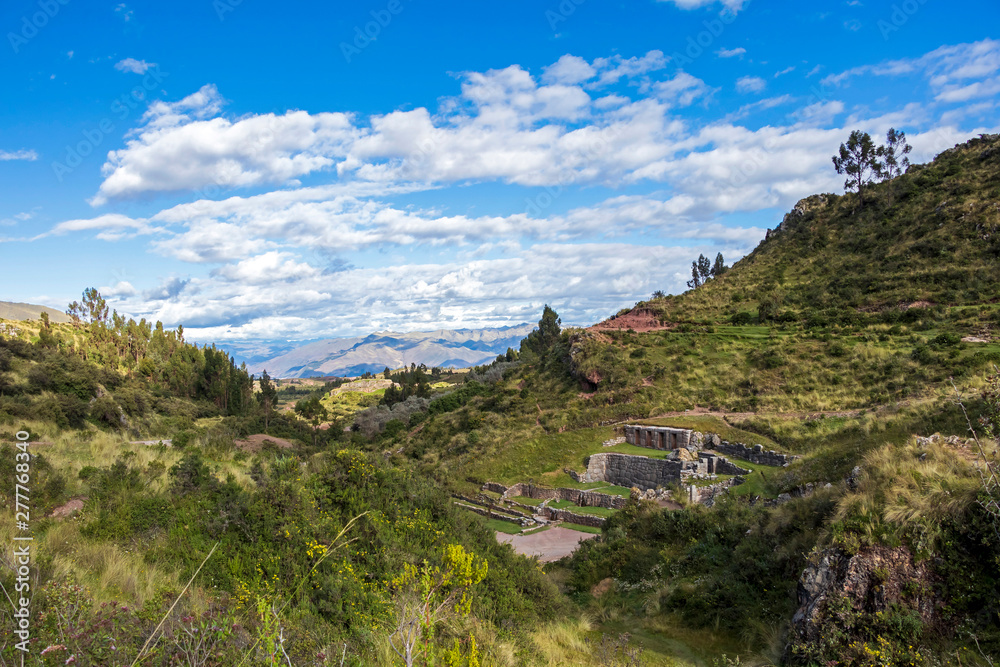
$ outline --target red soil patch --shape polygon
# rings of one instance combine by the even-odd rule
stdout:
[[[54,509],[49,516],[52,518],[63,519],[71,516],[82,509],[86,498],[75,498],[77,499],[72,499],[63,505]]]
[[[589,331],[611,331],[632,329],[637,332],[644,332],[671,329],[673,324],[663,324],[655,314],[646,310],[634,310],[621,315],[615,316],[589,327]]]
[[[263,434],[254,434],[243,440],[234,440],[235,446],[244,451],[252,453],[258,452],[269,442],[281,449],[291,449],[294,445],[290,441],[280,438]]]

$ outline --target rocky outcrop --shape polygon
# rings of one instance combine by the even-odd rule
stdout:
[[[811,644],[820,641],[825,628],[832,622],[839,609],[872,614],[887,610],[894,604],[916,611],[926,625],[932,623],[939,602],[934,595],[934,576],[927,561],[916,562],[906,547],[878,547],[865,547],[852,557],[835,548],[826,549],[815,556],[800,578],[798,586],[798,609],[793,618],[790,639],[791,644]]]
[[[729,488],[744,483],[746,480],[739,476],[729,480],[706,486],[701,486],[691,485],[687,487],[688,498],[689,502],[703,504],[709,507],[713,505],[716,497],[727,492]]]

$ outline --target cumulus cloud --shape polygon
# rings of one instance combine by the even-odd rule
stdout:
[[[133,237],[181,268],[156,285],[114,286],[118,309],[179,324],[217,339],[351,334],[376,328],[486,326],[534,320],[543,303],[557,302],[565,321],[593,321],[657,289],[682,290],[692,254],[722,251],[731,262],[754,246],[766,230],[745,220],[775,219],[803,196],[843,187],[828,160],[852,128],[883,136],[888,127],[905,128],[917,161],[989,127],[966,126],[977,118],[989,123],[991,85],[997,74],[992,43],[942,48],[921,58],[883,63],[840,75],[844,85],[854,76],[910,73],[924,78],[940,109],[902,102],[883,114],[832,99],[756,98],[729,115],[712,105],[717,83],[671,67],[662,52],[588,60],[569,54],[536,73],[519,66],[457,74],[458,92],[432,108],[409,108],[366,117],[345,113],[226,114],[222,94],[211,84],[180,100],[153,102],[121,149],[110,154],[94,203],[179,191],[195,192],[183,203],[134,216],[112,213],[60,222],[46,234],[85,234],[112,241]],[[505,193],[502,204],[489,196],[469,206],[449,200],[447,188],[457,185],[495,188]],[[787,116],[771,114],[766,125],[747,126],[740,118],[793,103]],[[743,77],[745,92],[763,92],[764,78]],[[297,181],[308,175],[325,184],[302,187]]]
[[[582,83],[596,76],[597,70],[584,59],[567,53],[555,63],[545,68],[542,80],[546,83],[555,84],[574,85]]]
[[[143,60],[139,60],[129,57],[120,61],[114,65],[114,68],[122,72],[129,72],[137,74],[145,74],[151,67],[155,67],[156,63],[148,63]]]
[[[610,243],[568,244],[555,243],[535,245],[517,257],[437,264],[408,263],[382,268],[361,268],[323,275],[290,253],[269,253],[253,257],[208,279],[187,284],[174,297],[148,302],[137,299],[124,302],[133,311],[173,326],[183,321],[188,337],[221,340],[258,338],[280,332],[306,339],[383,328],[414,330],[440,328],[497,326],[536,319],[544,303],[554,304],[565,322],[594,322],[627,302],[656,289],[680,290],[691,253],[718,251],[719,246],[697,245],[689,247],[637,245]],[[733,260],[744,254],[752,244],[735,241],[724,244],[721,250]],[[277,281],[261,280],[269,271],[283,277]],[[246,280],[256,280],[253,290],[246,290]]]
[[[674,78],[666,81],[659,82],[654,86],[659,98],[668,104],[675,104],[682,107],[688,106],[698,100],[710,97],[714,90],[702,80],[683,71],[679,71]]]
[[[767,83],[763,78],[755,76],[743,76],[738,79],[736,83],[737,90],[742,93],[758,93],[763,91],[766,87]]]
[[[207,87],[174,105],[153,105],[144,117],[145,123],[123,149],[110,152],[102,171],[105,178],[91,204],[102,205],[110,198],[125,198],[143,193],[194,190],[210,186],[230,188],[282,182],[334,165],[335,156],[345,154],[343,146],[355,135],[349,117],[341,113],[323,113],[311,115],[303,111],[289,111],[282,115],[266,114],[233,121],[220,117],[201,120],[196,119],[214,112],[220,102],[214,87]]]

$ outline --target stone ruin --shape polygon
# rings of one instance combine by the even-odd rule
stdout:
[[[759,465],[786,466],[796,457],[765,449],[759,444],[730,443],[711,433],[704,434],[690,429],[641,425],[624,425],[622,435],[601,443],[605,448],[625,443],[635,446],[670,452],[665,458],[610,452],[595,453],[585,460],[587,467],[584,473],[563,469],[578,483],[601,482],[630,489],[641,498],[656,500],[668,498],[667,486],[682,485],[690,502],[711,505],[719,495],[744,482],[744,476],[753,472],[731,462],[723,454]],[[529,526],[556,520],[593,526],[603,525],[604,518],[546,507],[551,500],[566,500],[580,507],[592,506],[619,509],[625,506],[627,498],[599,492],[565,488],[547,488],[524,483],[508,486],[487,481],[482,490],[501,494],[498,502],[481,494],[475,498],[460,497],[466,508],[489,517]],[[516,503],[512,498],[521,496],[545,501],[537,507]],[[719,475],[731,477],[716,482]]]
[[[689,449],[693,444],[694,431],[689,429],[636,425],[625,425],[624,430],[626,443],[636,446],[662,450],[675,450],[683,448]]]

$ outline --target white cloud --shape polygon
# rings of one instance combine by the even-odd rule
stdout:
[[[666,81],[658,82],[654,87],[658,96],[667,104],[685,107],[690,105],[699,99],[710,97],[714,91],[702,80],[683,71],[679,71],[674,78]]]
[[[39,157],[36,151],[21,149],[23,150],[9,151],[0,149],[0,161],[12,161],[16,160],[35,161]]]
[[[731,49],[722,48],[716,51],[716,55],[721,58],[727,58],[738,57],[742,58],[746,53],[746,49],[742,47],[739,47]]]
[[[128,281],[120,281],[112,286],[101,286],[98,290],[103,297],[110,299],[114,299],[135,296],[138,292],[135,287]]]
[[[661,2],[669,2],[684,10],[692,10],[707,6],[711,6],[717,3],[723,5],[726,9],[735,13],[742,9],[747,0],[657,0]]]
[[[961,103],[993,96],[1000,93],[1000,40],[985,39],[980,42],[943,46],[918,58],[888,61],[875,65],[864,65],[826,76],[821,82],[824,86],[841,86],[852,78],[866,75],[883,76],[900,76],[919,72],[924,74],[935,94],[935,101],[947,103]]]
[[[574,85],[582,83],[596,76],[597,70],[584,59],[567,53],[555,63],[545,68],[542,79],[545,83],[556,84]]]
[[[786,74],[793,72],[797,68],[794,66],[790,66],[775,73],[773,78],[777,78]]]
[[[151,302],[138,298],[124,301],[129,311],[163,321],[170,327],[183,322],[188,338],[218,341],[283,337],[314,338],[384,328],[400,330],[495,326],[536,320],[545,302],[555,306],[565,322],[593,322],[657,289],[683,290],[683,275],[693,253],[722,251],[730,261],[740,258],[761,236],[718,246],[698,245],[687,247],[601,243],[535,245],[517,257],[450,262],[442,264],[402,263],[382,268],[361,268],[326,274],[290,253],[271,253],[255,256],[208,279],[195,280],[173,289],[162,289],[175,294]],[[246,289],[246,280],[255,280],[254,289]],[[268,274],[279,276],[279,280],[267,280]]]
[[[616,83],[623,78],[633,78],[647,74],[654,71],[662,69],[666,66],[667,60],[662,51],[653,50],[640,57],[623,58],[617,55],[606,58],[598,58],[594,60],[593,65],[600,73],[599,79],[594,85],[598,87]]]
[[[743,76],[738,79],[736,83],[736,89],[742,93],[758,93],[763,91],[766,87],[767,83],[763,78],[755,76]]]
[[[139,60],[129,57],[120,61],[114,65],[114,68],[122,72],[129,72],[137,74],[145,74],[151,67],[155,67],[156,63],[148,63],[143,60]]]
[[[820,125],[829,123],[838,115],[844,112],[845,106],[843,102],[835,100],[824,102],[818,102],[807,106],[794,112],[792,116],[801,122]]]
[[[198,99],[187,98],[177,105],[153,104],[145,117],[146,123],[122,149],[110,152],[101,173],[106,176],[91,204],[101,205],[111,198],[124,198],[147,192],[164,192],[199,189],[211,186],[227,188],[286,182],[296,177],[334,166],[336,156],[345,154],[344,147],[354,134],[349,117],[341,113],[323,113],[311,115],[303,111],[289,111],[282,115],[268,114],[232,121],[219,117],[203,120],[194,120],[219,103],[210,90],[201,89]]]
[[[243,192],[217,200],[206,194],[140,218],[114,213],[59,223],[49,234],[87,234],[110,240],[146,235],[150,251],[189,265],[153,287],[115,297],[133,311],[223,339],[299,336],[305,338],[378,329],[485,326],[535,320],[542,304],[560,295],[564,321],[592,321],[657,289],[681,290],[692,254],[722,251],[732,262],[764,236],[764,228],[736,222],[742,212],[776,220],[802,196],[843,188],[828,159],[853,128],[883,136],[888,127],[906,128],[917,161],[989,127],[969,129],[973,121],[991,122],[989,98],[976,98],[996,75],[990,50],[949,47],[916,60],[881,63],[843,77],[908,73],[925,76],[933,96],[971,96],[963,115],[942,101],[929,110],[909,98],[883,114],[830,99],[756,98],[730,114],[711,106],[713,85],[682,70],[666,72],[663,53],[586,60],[568,54],[536,74],[518,66],[459,74],[460,91],[434,108],[414,108],[368,117],[298,111],[231,117],[223,114],[224,101],[213,85],[177,102],[153,102],[122,150],[111,153],[96,201],[222,186],[262,188],[276,182],[284,189]],[[457,184],[502,189],[506,196],[497,211],[490,196],[466,205],[430,191]],[[803,107],[755,129],[737,122],[750,114],[795,103]],[[296,180],[325,171],[327,184],[302,188]],[[750,92],[762,92],[765,80],[747,76]],[[611,195],[591,197],[593,186],[616,189]]]

